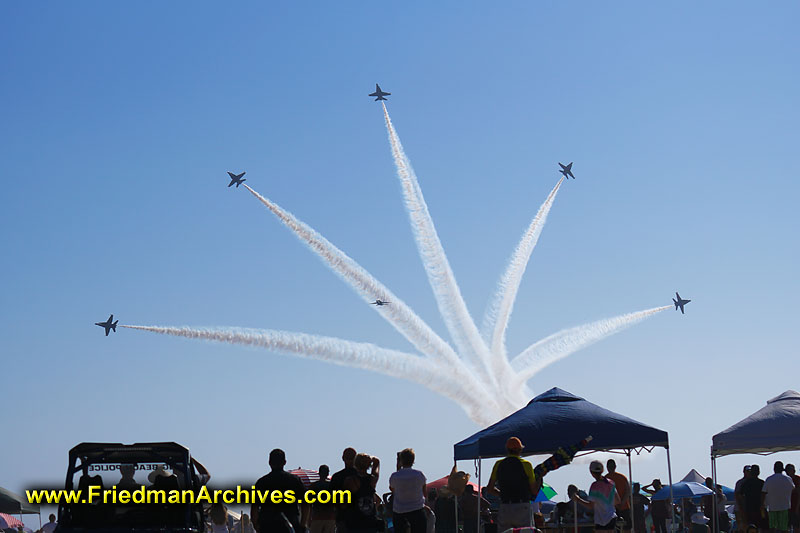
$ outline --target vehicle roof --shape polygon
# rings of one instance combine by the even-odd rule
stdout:
[[[70,458],[83,457],[90,459],[101,459],[105,462],[118,462],[145,457],[152,454],[159,457],[181,459],[189,455],[188,449],[174,442],[161,442],[157,443],[136,443],[132,444],[112,443],[81,443],[72,448],[69,453]]]

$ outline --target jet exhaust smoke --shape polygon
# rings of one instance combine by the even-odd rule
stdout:
[[[490,354],[466,306],[438,236],[416,176],[394,128],[384,103],[383,111],[397,173],[401,183],[405,201],[418,249],[441,314],[457,348],[475,370],[482,375],[489,386],[496,387],[497,383],[493,373],[489,371]]]
[[[668,305],[600,320],[587,324],[562,330],[533,344],[517,356],[511,363],[512,368],[517,372],[517,382],[521,384],[525,382],[545,367],[577,351],[639,322],[672,307]]]
[[[524,233],[511,258],[505,272],[499,282],[491,304],[486,313],[484,321],[485,337],[490,344],[493,370],[499,377],[500,381],[509,374],[510,370],[508,363],[506,351],[506,332],[520,284],[531,255],[537,243],[557,194],[564,180],[563,176],[551,191]]]
[[[121,325],[121,327],[166,335],[264,348],[275,352],[326,361],[336,364],[369,370],[415,382],[457,402],[477,424],[489,424],[497,413],[497,409],[483,397],[475,397],[460,379],[465,377],[437,363],[415,355],[379,347],[369,343],[360,343],[334,338],[293,332],[236,328],[204,328]]]

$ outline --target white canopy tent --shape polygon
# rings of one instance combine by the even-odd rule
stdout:
[[[800,450],[800,392],[789,390],[768,401],[767,405],[741,421],[713,436],[711,450],[711,459],[712,477],[716,486],[716,459],[721,456],[746,453],[751,454],[767,455],[778,452]],[[715,508],[714,517],[714,531],[718,531],[717,518],[718,514]],[[716,499],[713,500],[716,508]]]

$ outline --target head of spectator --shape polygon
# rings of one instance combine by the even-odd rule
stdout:
[[[751,465],[745,465],[743,468],[743,477],[745,477],[745,478],[749,476],[751,468]]]
[[[711,477],[707,477],[706,479],[705,477],[705,486],[709,488],[713,488],[713,480]]]
[[[49,522],[54,523],[56,520],[56,515],[51,513],[49,516]]]
[[[783,461],[776,461],[774,464],[774,473],[779,474],[783,472],[784,470],[784,466],[782,462]]]
[[[269,465],[272,471],[282,471],[286,463],[286,459],[285,452],[281,449],[276,448],[271,451],[269,455]]]
[[[784,471],[785,471],[787,475],[791,476],[795,475],[796,472],[795,467],[793,464],[790,463],[785,465]]]
[[[570,500],[572,500],[573,496],[573,495],[578,493],[578,488],[576,485],[570,484],[567,489],[567,494]]]
[[[160,465],[148,475],[148,481],[152,484],[156,484],[158,479],[162,477],[167,478],[174,475],[169,473],[162,465]]]
[[[609,473],[614,473],[616,470],[617,465],[614,459],[608,459],[606,466],[608,470]]]
[[[431,488],[428,490],[427,499],[428,505],[432,507],[438,496],[436,488]]]
[[[330,472],[328,465],[322,464],[324,465],[320,465],[319,470],[319,476],[320,480],[327,480]]]
[[[590,467],[589,467],[591,475],[598,481],[603,479],[603,473],[604,469],[603,464],[599,461],[595,460],[590,463]]]
[[[657,491],[664,487],[663,486],[662,481],[661,483],[660,479],[654,479],[652,483],[653,488],[656,492]]]
[[[349,448],[345,448],[342,454],[342,458],[345,467],[353,467],[354,461],[357,454],[355,449],[351,447],[347,447]]]
[[[750,470],[750,476],[754,478],[757,478],[760,474],[760,469],[759,465],[751,465]]]
[[[474,493],[474,489],[473,485],[468,483],[465,487],[465,494],[469,495],[473,495]]]
[[[636,495],[640,493],[640,489],[641,487],[639,482],[635,482],[634,484],[633,482],[633,494]]]
[[[135,466],[132,464],[121,464],[119,469],[121,476],[120,482],[117,484],[122,485],[135,483],[135,478],[134,480],[135,472]]]
[[[353,464],[353,467],[361,474],[366,474],[367,470],[373,462],[372,457],[368,454],[362,453],[358,453],[355,457]]]
[[[401,468],[409,468],[413,466],[415,461],[415,451],[411,448],[406,448],[398,453],[398,458]]]
[[[520,439],[517,437],[510,437],[506,443],[506,449],[509,454],[515,456],[520,456],[524,446]]]

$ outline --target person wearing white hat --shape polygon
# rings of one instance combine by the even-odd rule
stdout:
[[[703,513],[698,512],[691,515],[691,526],[690,533],[709,533],[709,528],[707,524],[709,520]]]
[[[572,494],[572,499],[584,506],[592,509],[594,516],[595,531],[610,531],[615,529],[616,525],[617,516],[615,508],[620,503],[620,498],[613,481],[603,476],[604,465],[600,462],[595,460],[590,463],[590,473],[595,480],[590,487],[589,494],[589,499],[585,500],[579,496],[577,492]]]

